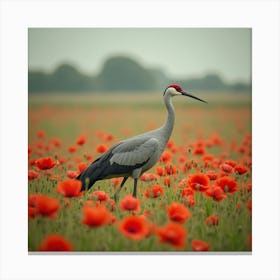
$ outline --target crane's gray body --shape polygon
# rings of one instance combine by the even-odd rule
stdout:
[[[115,145],[108,151],[99,158],[94,161],[90,166],[77,177],[77,179],[81,180],[83,185],[81,189],[89,189],[96,181],[116,177],[125,177],[123,178],[131,177],[137,180],[144,172],[148,170],[156,164],[165,148],[173,129],[174,123],[174,109],[171,101],[171,97],[178,94],[173,88],[167,88],[164,93],[164,102],[168,112],[168,116],[164,125],[158,129],[150,131],[146,133],[138,135],[120,142]]]

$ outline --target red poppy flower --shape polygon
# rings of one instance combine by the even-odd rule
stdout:
[[[110,223],[113,224],[115,223],[117,219],[116,216],[111,215],[111,219]]]
[[[86,140],[86,137],[85,136],[81,136],[77,139],[76,144],[81,146],[85,144]]]
[[[101,131],[98,131],[96,134],[98,138],[103,139],[105,136],[106,135],[105,132]]]
[[[171,183],[171,179],[168,175],[167,177],[164,177],[163,182],[164,185],[168,187],[170,187]]]
[[[37,211],[37,213],[43,215],[43,216],[47,216],[53,218],[55,217],[55,214],[59,209],[60,208],[58,200],[54,198],[50,197],[47,196],[42,194],[38,194],[36,197],[35,203]]]
[[[112,178],[111,180],[113,184],[114,189],[115,188],[121,183],[122,179],[120,178]]]
[[[164,226],[157,229],[156,233],[160,238],[160,242],[162,243],[166,243],[170,244],[176,248],[184,248],[186,244],[187,231],[186,230],[181,224],[170,222]]]
[[[192,153],[195,155],[201,155],[205,154],[205,150],[204,146],[196,145],[198,146],[195,146]]]
[[[60,141],[58,138],[53,137],[53,138],[50,139],[50,143],[51,143],[56,147],[61,147],[62,145],[61,139]]]
[[[39,141],[38,140],[35,144],[38,149],[44,149],[45,145],[43,142]]]
[[[214,171],[209,170],[209,171],[206,172],[206,177],[207,175],[209,179],[212,180],[216,180],[218,176],[218,174]]]
[[[246,152],[246,148],[243,144],[242,146],[240,146],[238,150],[240,152],[238,153],[244,154]]]
[[[133,216],[131,215],[126,217],[119,223],[118,228],[121,233],[127,237],[134,240],[138,240],[142,239],[148,235],[150,230],[150,228],[143,216]]]
[[[72,251],[73,249],[73,247],[71,243],[62,236],[57,234],[51,234],[45,238],[39,246],[39,251]]]
[[[107,134],[105,137],[105,140],[108,141],[112,141],[114,138],[115,137],[111,134]]]
[[[111,199],[108,199],[110,200],[106,202],[106,206],[110,211],[114,211],[115,209],[115,200]]]
[[[160,176],[165,176],[166,172],[165,174],[165,169],[161,166],[157,166],[156,169],[156,174]]]
[[[216,186],[210,188],[205,192],[205,196],[207,197],[211,197],[214,200],[218,202],[219,202],[224,199],[226,198],[226,196],[224,192],[220,187]]]
[[[211,142],[214,144],[212,145],[221,145],[223,142],[222,138],[216,134],[212,134],[210,140],[211,138]]]
[[[173,175],[177,173],[177,169],[175,165],[172,165],[171,163],[167,163],[166,162],[165,167],[166,174],[171,175]]]
[[[219,187],[226,193],[233,193],[237,191],[238,190],[238,186],[236,180],[233,178],[228,176],[224,176],[216,180],[214,184]]]
[[[36,201],[39,194],[32,194],[28,196],[28,217],[30,218],[34,218],[37,213],[38,215],[38,211],[36,207]]]
[[[182,197],[185,197],[190,195],[194,195],[194,190],[192,188],[188,187],[186,188],[184,188],[182,192]]]
[[[139,200],[131,195],[127,195],[121,202],[120,200],[120,209],[123,211],[128,211],[139,212],[140,210],[140,204]]]
[[[188,185],[188,180],[189,179],[185,178],[181,180],[179,184],[179,187],[182,188],[186,188]]]
[[[31,166],[35,166],[36,164],[36,160],[35,159],[31,159],[29,162],[30,167]]]
[[[53,168],[56,164],[56,161],[51,157],[47,157],[45,158],[41,158],[37,160],[36,159],[36,163],[35,161],[37,167],[41,170],[45,170]]]
[[[167,146],[167,148],[171,149],[175,144],[173,140],[169,139],[166,146]]]
[[[183,201],[186,206],[191,207],[195,205],[195,200],[193,195],[188,195],[183,197]]]
[[[172,157],[172,154],[170,152],[166,151],[164,151],[161,156],[160,159],[160,161],[165,163],[171,161]]]
[[[206,217],[205,224],[209,226],[214,225],[218,225],[219,223],[219,216],[213,215],[209,216],[207,219]]]
[[[108,194],[105,192],[101,190],[97,190],[96,192],[95,190],[91,196],[92,197],[100,201],[100,202],[102,201],[107,202],[105,201],[109,201],[110,198]]]
[[[251,213],[252,211],[252,199],[250,199],[248,200],[246,205],[249,212]]]
[[[208,189],[210,185],[210,181],[208,177],[208,176],[204,175],[206,174],[199,173],[191,175],[190,174],[188,181],[188,186],[195,190],[195,191],[199,191],[202,192]]]
[[[80,163],[78,163],[78,168],[80,172],[82,172],[86,169],[87,169],[88,166],[86,166],[88,165],[82,162]]]
[[[149,178],[148,173],[143,173],[140,178],[140,180],[145,182],[149,180]]]
[[[77,147],[75,146],[69,146],[68,148],[68,152],[73,153],[77,151]]]
[[[80,191],[82,186],[82,182],[78,180],[64,180],[66,181],[59,182],[58,185],[57,192],[65,196],[66,197],[75,197],[79,196],[83,194],[84,193]]]
[[[88,161],[92,161],[93,159],[93,155],[88,153],[88,154],[85,155],[85,157]]]
[[[140,178],[141,181],[146,181],[144,182],[148,181],[152,181],[157,180],[157,175],[156,175],[152,173],[143,173]]]
[[[247,185],[247,191],[250,192],[252,191],[252,182],[248,182]]]
[[[42,194],[34,193],[36,194],[30,194],[28,197],[28,206],[35,207],[36,207],[36,201],[38,196]]]
[[[183,155],[181,155],[181,157],[180,155],[178,159],[179,163],[184,164],[186,163],[187,159],[187,157]]]
[[[237,165],[234,167],[234,171],[239,174],[241,175],[247,173],[248,172],[248,168],[246,166],[242,165]]]
[[[211,154],[205,154],[203,157],[203,161],[205,162],[209,162],[210,161],[211,162],[214,158],[215,157]]]
[[[181,223],[183,223],[192,216],[188,209],[184,205],[179,203],[174,202],[166,207],[169,219]]]
[[[63,165],[64,164],[66,163],[66,159],[62,157],[59,157],[58,160],[59,164]]]
[[[81,205],[83,203],[85,207],[97,207],[101,205],[99,201],[87,200],[86,201],[80,200]]]
[[[37,209],[34,207],[28,206],[28,217],[32,219],[34,218],[37,213]]]
[[[92,207],[90,206],[85,206],[83,209],[84,218],[82,221],[84,224],[90,227],[96,227],[106,225],[110,223],[111,221],[111,215],[109,211],[103,206]]]
[[[37,137],[40,138],[44,138],[46,135],[45,131],[41,130],[40,129],[37,133]]]
[[[162,195],[164,192],[164,190],[158,185],[153,185],[148,189],[146,189],[144,193],[145,197],[150,198],[155,198]]]
[[[210,247],[210,244],[204,241],[200,240],[196,239],[198,240],[192,240],[192,250],[195,251],[209,251]]]
[[[231,174],[233,171],[233,167],[231,165],[224,163],[220,165],[220,169],[225,172],[229,174]]]
[[[171,152],[174,154],[178,152],[179,151],[179,147],[178,147],[174,145],[171,149]]]
[[[105,153],[108,149],[108,147],[106,145],[102,144],[98,145],[96,148],[96,152],[99,153]]]
[[[34,170],[28,170],[28,180],[31,180],[36,179],[40,177],[40,174]]]
[[[68,170],[67,173],[67,177],[71,179],[75,179],[80,173],[81,172],[70,170]]]
[[[225,164],[229,165],[234,168],[237,164],[237,162],[232,160],[227,160],[226,159]]]

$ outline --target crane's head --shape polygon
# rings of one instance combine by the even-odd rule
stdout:
[[[185,96],[193,98],[202,102],[207,103],[207,102],[193,95],[189,92],[188,91],[184,91],[179,85],[175,84],[170,84],[165,90],[163,95],[168,94],[173,97],[174,96],[182,95]]]

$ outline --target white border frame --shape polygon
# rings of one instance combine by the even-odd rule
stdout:
[[[2,279],[161,279],[279,279],[279,235],[279,107],[279,1],[265,1],[162,1],[37,1],[1,1],[1,104],[1,213],[1,253],[0,273]],[[246,27],[253,28],[253,204],[253,255],[128,255],[40,255],[28,255],[27,242],[27,193],[25,187],[27,183],[27,168],[24,164],[27,156],[27,27]]]

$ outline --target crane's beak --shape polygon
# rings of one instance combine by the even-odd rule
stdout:
[[[185,91],[181,91],[181,93],[182,95],[190,97],[205,103],[207,103],[207,102],[195,96],[190,93]]]

